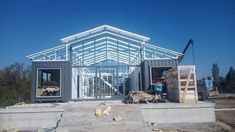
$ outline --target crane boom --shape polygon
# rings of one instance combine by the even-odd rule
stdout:
[[[194,50],[193,41],[194,40],[190,39],[187,44],[182,53],[184,54],[182,55],[181,60],[183,60],[184,55],[191,44],[192,48],[192,55],[193,63],[195,66],[195,61]]]
[[[182,53],[185,54],[185,53],[190,45],[190,43],[193,47],[193,41],[194,40],[190,39],[187,44]]]

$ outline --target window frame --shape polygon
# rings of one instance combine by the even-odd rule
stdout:
[[[152,68],[170,68],[168,70],[174,67],[168,66],[149,66],[150,70],[149,68],[149,74],[150,80],[149,78],[150,82],[150,85],[154,85],[152,82]],[[167,70],[166,69],[166,71],[167,71]]]
[[[62,72],[61,74],[62,68],[37,68],[36,81],[36,91],[35,92],[36,96],[34,97],[39,98],[54,98],[61,97],[61,96],[62,86],[61,88],[62,84],[61,86],[62,81],[61,77],[62,79]],[[37,92],[38,92],[37,88],[38,90],[38,78],[39,70],[48,70],[46,69],[51,70],[59,70],[60,72],[60,85],[59,89],[60,87],[60,92],[59,96],[38,96]]]

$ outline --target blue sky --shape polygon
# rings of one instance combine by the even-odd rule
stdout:
[[[187,42],[191,38],[194,40],[195,56],[198,78],[205,76],[211,75],[211,68],[213,63],[218,63],[222,75],[225,75],[231,66],[235,67],[235,1],[233,0],[170,0],[114,0],[63,0],[0,0],[0,44],[1,48],[0,57],[0,69],[17,61],[30,64],[30,62],[25,56],[32,53],[61,44],[60,39],[67,36],[105,24],[113,26],[143,35],[151,38],[150,43],[177,51],[182,52]],[[190,48],[185,56],[184,64],[192,64],[192,53]]]

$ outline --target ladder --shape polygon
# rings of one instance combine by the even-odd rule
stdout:
[[[197,103],[198,101],[197,88],[196,81],[195,70],[195,66],[192,66],[188,67],[182,67],[178,68],[179,72],[178,70],[179,75],[178,73],[179,87],[179,91],[180,103]],[[181,70],[183,70],[184,68],[184,70],[189,69],[187,76],[187,78],[182,78],[182,75]],[[184,84],[186,85],[181,85]]]

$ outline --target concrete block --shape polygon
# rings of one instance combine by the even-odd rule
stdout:
[[[4,128],[5,129],[15,127],[13,128],[22,129],[30,129],[47,128],[51,128],[56,126],[56,122],[58,121],[63,110],[51,108],[14,108],[12,109],[1,109],[0,112],[0,128]]]
[[[202,103],[186,105],[187,104],[171,103],[165,103],[163,104],[157,104],[141,105],[143,117],[146,123],[147,122],[156,123],[160,124],[171,123],[196,123],[211,122],[215,122],[215,115],[214,104],[210,103]]]

